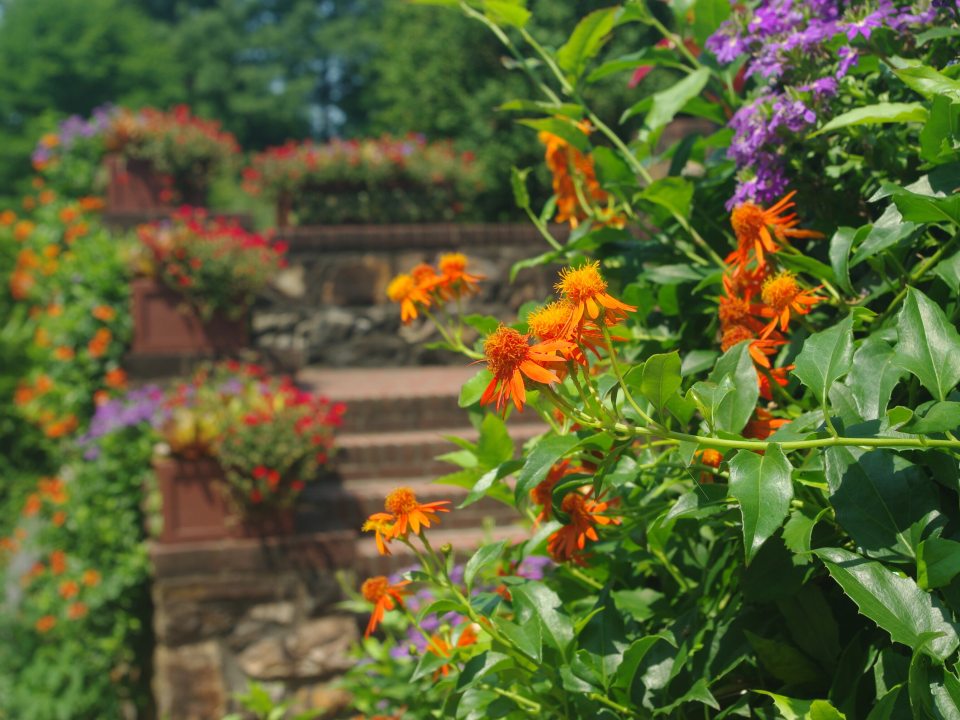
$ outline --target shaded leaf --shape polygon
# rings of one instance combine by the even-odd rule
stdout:
[[[955,327],[948,321],[942,309],[925,295],[914,288],[909,287],[899,314],[897,326],[899,339],[896,348],[896,362],[918,378],[937,400],[945,400],[947,393],[960,381],[960,363],[955,361],[960,355],[960,338]]]
[[[793,372],[804,385],[811,389],[825,411],[828,406],[827,400],[830,386],[849,371],[852,363],[853,351],[852,315],[848,315],[843,321],[826,330],[813,334],[805,340],[803,348],[795,360],[795,368]]]
[[[764,542],[780,527],[788,512],[793,493],[791,477],[792,467],[777,444],[767,449],[763,456],[741,449],[730,462],[730,494],[737,499],[741,509],[744,546],[747,562],[751,560]]]

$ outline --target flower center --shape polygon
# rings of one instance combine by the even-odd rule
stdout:
[[[411,292],[415,289],[416,284],[413,278],[405,274],[401,274],[394,278],[387,287],[387,296],[394,302],[400,302],[409,296]]]
[[[561,338],[564,329],[567,324],[573,309],[572,303],[565,301],[556,301],[540,308],[530,313],[527,318],[528,326],[531,333],[542,340],[546,341]]]
[[[763,302],[778,313],[790,305],[799,293],[799,289],[794,276],[790,271],[782,271],[775,276],[766,280],[763,285],[761,295]]]
[[[599,260],[575,269],[566,268],[561,273],[561,279],[556,285],[556,289],[577,303],[587,300],[605,292],[608,285],[599,274]]]
[[[578,492],[571,492],[566,495],[563,500],[560,508],[571,517],[571,524],[590,522],[590,515],[587,509],[584,497]]]
[[[765,212],[759,207],[751,203],[745,203],[734,208],[731,214],[731,223],[738,241],[751,241],[759,237],[760,230],[766,225]]]
[[[750,306],[743,298],[737,297],[721,297],[719,305],[718,313],[721,324],[725,326],[732,325],[742,324],[742,321],[750,316]]]
[[[529,348],[526,336],[512,328],[501,326],[487,338],[484,344],[484,352],[490,371],[497,377],[502,377],[512,374],[523,361],[529,357]]]
[[[385,500],[385,508],[390,514],[399,515],[408,513],[416,508],[418,504],[414,493],[410,488],[402,487],[394,490],[388,494]]]
[[[444,274],[450,276],[454,276],[462,274],[465,270],[467,262],[466,256],[461,253],[450,253],[440,257],[438,264],[440,271]]]
[[[742,325],[733,325],[723,333],[721,340],[721,350],[725,352],[739,343],[745,340],[755,339],[755,335],[750,329]]]
[[[376,576],[368,579],[362,584],[361,593],[366,600],[372,603],[376,603],[386,595],[389,584],[388,579],[383,576]]]

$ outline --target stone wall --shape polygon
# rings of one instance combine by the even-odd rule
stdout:
[[[250,681],[259,682],[276,696],[291,697],[299,708],[328,709],[321,717],[331,717],[348,702],[344,693],[331,686],[331,680],[353,665],[347,653],[359,636],[356,617],[337,612],[334,604],[341,598],[335,572],[354,563],[356,531],[332,531],[286,537],[152,546],[155,647],[153,684],[159,717],[174,720],[218,720],[237,707],[232,697],[247,690]]]
[[[279,236],[289,243],[289,267],[276,282],[276,287],[257,303],[252,320],[256,348],[289,368],[312,364],[338,367],[418,365],[461,361],[459,357],[423,347],[424,343],[439,339],[430,325],[419,321],[402,327],[398,307],[387,299],[385,292],[389,280],[420,262],[435,262],[439,254],[456,250],[468,254],[473,270],[487,277],[480,293],[466,305],[466,311],[493,315],[511,321],[520,305],[529,300],[542,300],[551,294],[556,268],[544,267],[522,270],[514,283],[508,282],[512,264],[549,249],[534,227],[528,224],[432,224],[428,225],[348,226],[285,229]],[[555,228],[558,237],[564,237],[565,229]]]

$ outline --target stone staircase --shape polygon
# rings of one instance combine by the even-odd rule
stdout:
[[[443,437],[450,435],[475,440],[478,434],[457,402],[461,385],[476,373],[476,366],[436,366],[380,369],[305,369],[298,374],[298,381],[307,389],[346,403],[348,408],[337,443],[340,450],[332,479],[310,486],[303,499],[301,522],[307,527],[358,529],[368,515],[383,510],[384,496],[397,487],[410,487],[421,501],[451,500],[451,512],[441,516],[441,525],[429,535],[434,548],[447,543],[466,554],[485,540],[522,539],[529,536],[529,530],[520,525],[517,511],[491,499],[484,499],[461,510],[455,509],[469,493],[466,489],[434,483],[435,479],[459,468],[434,458],[458,448]],[[357,539],[355,570],[359,576],[384,574],[410,564],[413,558],[405,547],[394,542],[392,558],[379,556],[371,534]],[[517,446],[545,429],[533,412],[514,414],[507,426]]]

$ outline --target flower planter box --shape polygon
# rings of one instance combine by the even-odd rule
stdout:
[[[106,207],[107,213],[121,214],[140,213],[159,213],[167,211],[177,205],[206,206],[207,192],[200,187],[178,187],[174,178],[158,173],[150,161],[125,157],[121,155],[113,154],[107,156],[104,161],[107,170],[108,180]]]
[[[234,355],[249,344],[249,334],[246,317],[231,319],[217,314],[210,321],[203,321],[179,294],[154,278],[136,278],[132,284],[132,313],[134,328],[131,355],[166,355],[223,356]]]
[[[158,538],[160,543],[178,543],[235,538],[261,537],[294,534],[295,516],[292,508],[265,509],[262,513],[253,516],[237,514],[228,498],[228,490],[220,465],[211,458],[188,459],[174,457],[155,460],[154,466],[162,504],[163,526]]]

